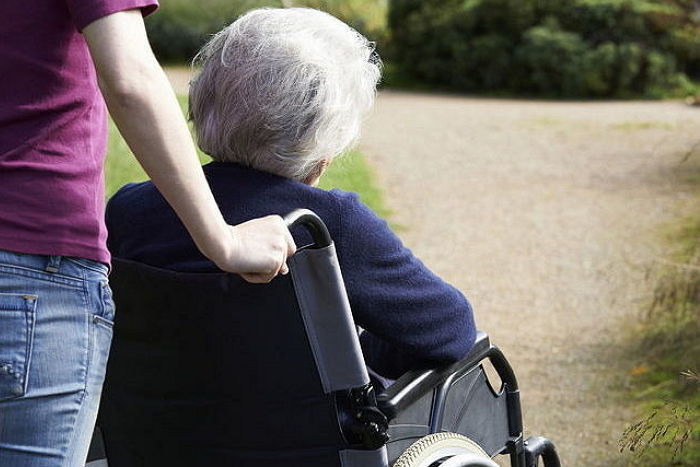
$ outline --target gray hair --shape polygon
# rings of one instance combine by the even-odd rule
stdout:
[[[347,150],[358,138],[363,118],[373,105],[381,66],[373,44],[349,26],[329,14],[317,10],[301,8],[267,9],[249,11],[213,37],[196,56],[194,62],[201,65],[201,70],[190,85],[190,118],[194,123],[198,144],[202,150],[216,160],[234,162],[303,182],[315,169],[320,161],[333,158]]]

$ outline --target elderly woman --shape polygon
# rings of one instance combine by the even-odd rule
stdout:
[[[328,226],[337,251],[355,321],[364,329],[363,346],[369,366],[382,376],[393,378],[410,369],[458,360],[469,351],[476,334],[470,305],[462,294],[432,273],[406,248],[386,224],[352,194],[337,190],[325,191],[314,186],[333,159],[347,150],[358,136],[363,118],[373,105],[381,65],[371,43],[347,25],[324,12],[293,8],[252,10],[215,36],[200,53],[201,70],[190,86],[190,112],[200,148],[215,160],[204,168],[210,187],[228,223],[235,224],[268,214],[284,214],[299,207],[314,210]],[[200,254],[177,217],[150,181],[126,186],[111,199],[107,209],[110,248],[114,256],[180,272],[218,272],[217,266]],[[297,446],[298,452],[317,446],[312,439],[307,446]],[[279,457],[274,465],[303,465],[295,462],[283,464]],[[244,465],[243,458],[236,458],[235,465]],[[242,284],[241,287],[271,287],[267,286]]]

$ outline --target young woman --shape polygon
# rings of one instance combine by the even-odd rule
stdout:
[[[84,461],[97,410],[111,336],[111,326],[114,313],[107,277],[110,256],[105,244],[103,170],[106,136],[106,106],[133,152],[182,221],[200,251],[222,270],[239,273],[253,282],[265,282],[286,271],[285,260],[295,247],[281,219],[273,216],[236,226],[226,224],[207,186],[186,125],[170,85],[152,53],[146,37],[142,16],[156,10],[157,0],[36,0],[0,2],[0,73],[4,79],[0,88],[0,466],[80,466]]]

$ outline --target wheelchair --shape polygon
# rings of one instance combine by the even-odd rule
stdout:
[[[326,457],[260,460],[260,465],[351,467],[439,467],[497,466],[495,456],[508,456],[512,467],[560,466],[554,443],[543,437],[524,438],[518,385],[514,372],[502,352],[480,331],[472,351],[460,361],[446,366],[409,372],[376,393],[363,357],[332,240],[322,220],[309,210],[296,210],[285,217],[289,229],[303,227],[314,241],[289,259],[290,274],[264,286],[248,286],[236,275],[179,273],[115,258],[111,281],[119,310],[98,423],[85,467],[259,465],[255,460],[240,461],[241,457],[187,458],[179,448],[191,438],[217,438],[218,424],[230,425],[242,445],[256,445],[263,453],[267,442],[278,453],[277,438],[292,440],[303,427],[311,427],[311,436],[328,438]],[[199,412],[167,406],[167,397],[177,400],[197,392],[197,384],[210,384],[228,405],[207,410],[210,400],[198,401]],[[242,384],[204,382],[194,374],[203,361],[208,363],[204,372],[216,375],[233,371]],[[232,311],[229,307],[234,297],[237,303],[269,301],[271,316],[244,315],[245,304]],[[297,397],[299,401],[317,401],[291,419],[277,400]],[[501,380],[500,387],[493,387],[483,364],[489,361]],[[230,327],[201,318],[220,312]],[[203,418],[212,424],[200,434],[195,426]],[[141,351],[154,341],[170,348]],[[142,402],[145,396],[155,397],[156,404]],[[282,348],[268,348],[282,341],[289,343]],[[157,398],[161,387],[167,392],[162,401]]]

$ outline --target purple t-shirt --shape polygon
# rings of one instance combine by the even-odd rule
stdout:
[[[115,12],[137,8],[148,14],[157,8],[157,0],[1,0],[0,14],[3,24],[0,30],[0,187],[0,249],[33,254],[75,256],[109,263],[104,220],[104,191],[103,170],[107,133],[106,107],[98,88],[95,71],[85,40],[80,31],[95,20]]]

